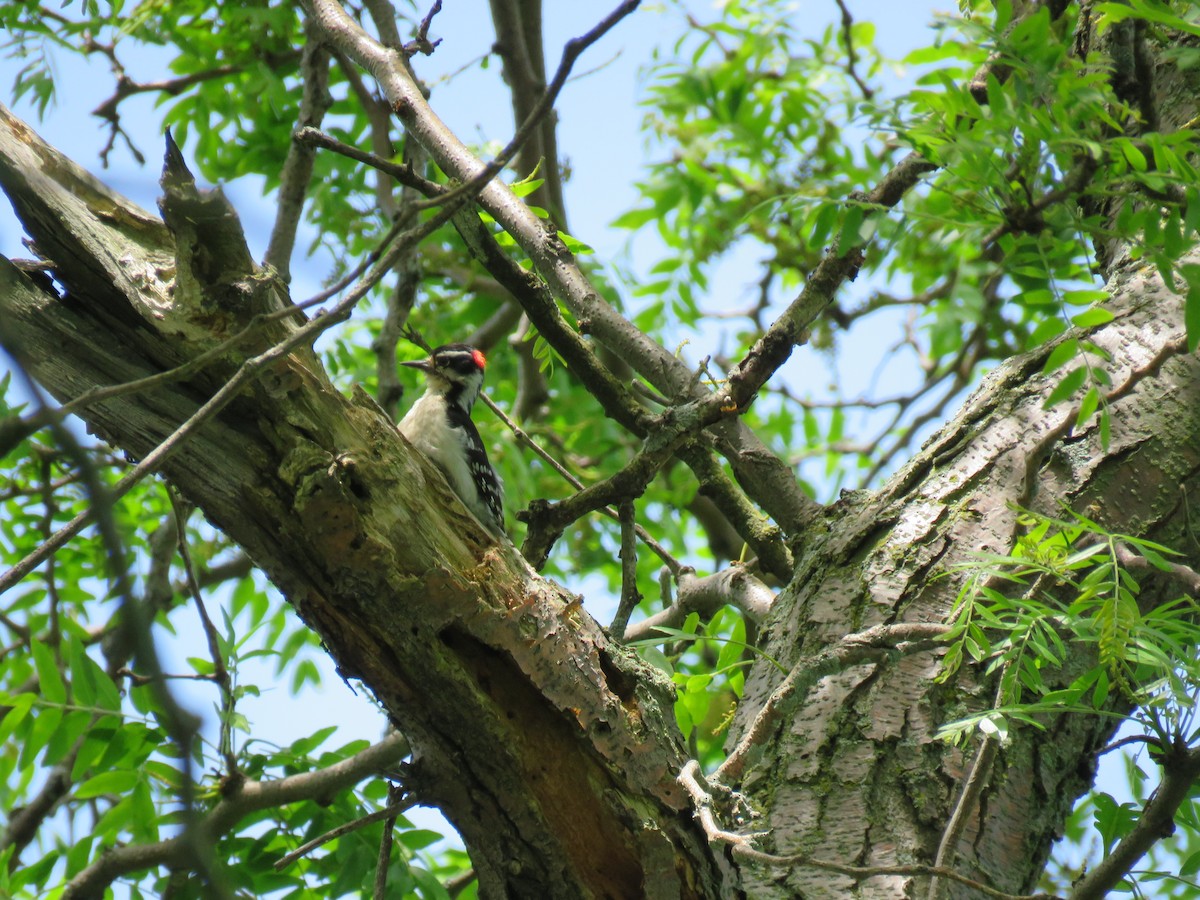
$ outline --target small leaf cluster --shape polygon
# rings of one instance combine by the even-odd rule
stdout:
[[[764,654],[747,641],[745,618],[725,608],[703,624],[698,613],[690,613],[680,628],[660,626],[655,629],[657,635],[634,643],[643,657],[670,675],[676,687],[675,718],[695,758],[704,766],[716,766],[724,757],[722,742],[743,692],[746,669]]]
[[[951,740],[962,740],[976,727],[1005,734],[1011,720],[1041,728],[1044,715],[1065,712],[1127,715],[1166,741],[1182,730],[1189,743],[1200,737],[1200,730],[1190,731],[1194,699],[1200,686],[1200,667],[1190,649],[1200,638],[1196,601],[1185,594],[1154,604],[1141,603],[1142,585],[1121,560],[1122,552],[1134,553],[1156,571],[1171,572],[1170,549],[1150,541],[1108,531],[1086,517],[1075,515],[1068,521],[1023,512],[1025,531],[1009,555],[984,555],[967,573],[956,601],[940,679],[946,682],[969,659],[997,681],[997,700],[992,708],[944,726],[941,735]],[[1093,663],[1080,673],[1063,671],[1069,645],[1089,647]]]

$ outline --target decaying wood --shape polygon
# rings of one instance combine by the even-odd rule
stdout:
[[[345,398],[334,389],[312,353],[301,349],[267,371],[163,464],[163,475],[256,561],[321,638],[345,676],[362,680],[414,746],[413,784],[426,802],[439,805],[462,832],[487,896],[722,896],[716,864],[674,778],[686,758],[672,715],[670,684],[606,635],[564,589],[535,575],[510,545],[496,546],[453,498],[441,477],[409,448],[373,403]],[[232,211],[218,192],[197,192],[177,155],[168,154],[162,222],[104,188],[44,143],[7,111],[0,111],[0,180],[64,294],[0,261],[0,303],[8,337],[38,380],[62,402],[95,385],[121,383],[171,368],[288,302],[285,289],[253,266]],[[224,383],[246,355],[297,328],[298,317],[276,321],[257,341],[178,384],[104,401],[81,412],[94,434],[138,457],[152,450]]]

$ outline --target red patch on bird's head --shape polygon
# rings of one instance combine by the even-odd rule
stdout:
[[[472,352],[473,359],[481,370],[485,369],[486,365],[486,358],[482,351],[475,349]]]

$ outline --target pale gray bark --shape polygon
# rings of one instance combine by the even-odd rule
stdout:
[[[1014,359],[989,376],[953,421],[877,494],[856,495],[838,510],[837,526],[805,546],[794,581],[781,594],[766,622],[765,653],[789,665],[854,632],[883,622],[945,622],[962,582],[953,567],[971,563],[976,552],[1007,553],[1018,535],[1017,505],[1058,517],[1071,508],[1108,527],[1133,531],[1172,546],[1186,547],[1186,497],[1200,489],[1200,360],[1184,350],[1181,299],[1164,290],[1155,273],[1129,268],[1113,278],[1115,321],[1090,336],[1113,355],[1112,441],[1103,451],[1095,419],[1078,433],[1069,432],[1077,405],[1041,408],[1055,381],[1040,374],[1046,350]],[[766,814],[754,828],[770,832],[767,848],[778,854],[809,852],[820,858],[880,866],[933,858],[970,755],[933,739],[937,726],[990,705],[993,690],[966,677],[938,686],[939,651],[859,667],[825,679],[797,703],[747,774],[746,789]],[[1074,799],[1090,785],[1092,756],[1116,727],[1112,719],[1074,715],[1049,722],[1047,732],[1019,728],[1002,752],[957,848],[959,871],[1014,894],[1031,890]],[[913,897],[921,888],[913,876],[877,877],[863,882],[800,866],[781,881],[776,870],[746,868],[750,897]],[[736,738],[782,676],[774,666],[758,664],[748,681]],[[1075,671],[1090,658],[1082,649],[1066,668]],[[1146,593],[1178,587],[1151,579]],[[947,896],[972,896],[970,889],[955,885]]]

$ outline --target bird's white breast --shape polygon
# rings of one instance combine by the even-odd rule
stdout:
[[[464,445],[464,435],[461,429],[452,427],[447,420],[442,399],[433,394],[427,393],[416,401],[398,425],[399,430],[409,442],[437,464],[442,470],[455,493],[470,506],[477,492],[462,449]]]

